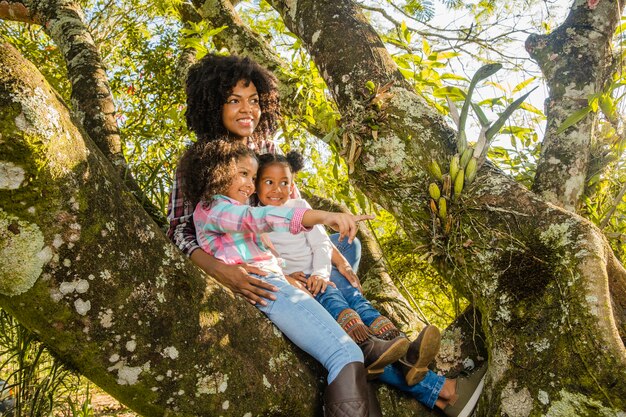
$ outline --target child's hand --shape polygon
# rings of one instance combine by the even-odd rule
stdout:
[[[343,240],[343,238],[348,237],[348,243],[352,243],[358,230],[356,223],[360,221],[374,219],[375,215],[354,215],[342,213],[328,213],[324,220],[324,224],[339,232],[339,241]]]
[[[303,271],[296,271],[298,272],[294,272],[288,275],[285,276],[301,282],[305,284],[307,283],[307,278]]]
[[[352,268],[347,262],[337,264],[336,266],[338,270],[348,281],[354,288],[358,289],[359,292],[363,292],[360,281],[358,277]]]
[[[290,284],[295,287],[301,290],[310,296],[313,297],[313,296],[307,289],[304,284],[297,279],[293,278],[292,275],[285,275],[285,277]],[[303,281],[306,282],[306,281],[307,280]]]
[[[313,296],[317,296],[320,292],[323,293],[325,292],[328,285],[336,287],[334,283],[333,283],[328,280],[316,275],[311,275],[307,280],[306,285],[308,289]]]

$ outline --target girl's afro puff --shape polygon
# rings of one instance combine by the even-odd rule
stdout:
[[[272,154],[271,153],[260,155],[258,157],[259,165],[258,170],[258,174],[257,176],[259,179],[264,168],[270,165],[277,163],[287,165],[290,169],[293,175],[298,172],[304,167],[304,158],[299,152],[295,151],[291,151],[286,154],[288,155]]]

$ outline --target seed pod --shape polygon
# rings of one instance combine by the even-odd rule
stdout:
[[[442,173],[438,163],[434,160],[431,160],[431,161],[429,165],[429,170],[432,176],[436,179],[440,181],[442,180]]]
[[[450,234],[452,225],[452,216],[448,215],[445,222],[444,231],[445,234],[448,235]]]
[[[451,195],[451,188],[452,180],[450,175],[449,174],[445,174],[444,176],[443,174],[443,193],[445,197],[449,198]]]
[[[445,198],[444,197],[440,197],[439,202],[439,217],[443,220],[445,220],[447,215],[447,202]]]
[[[463,154],[467,148],[467,141],[466,136],[464,131],[462,131],[459,136],[457,146],[459,154]]]
[[[468,185],[472,183],[476,176],[477,172],[477,159],[476,157],[472,157],[468,163],[468,164],[465,170],[465,181]]]
[[[463,170],[465,169],[469,161],[473,155],[473,148],[467,148],[463,154],[462,155],[460,161],[460,169]]]
[[[438,211],[437,206],[435,200],[434,201],[431,197],[430,202],[430,208],[433,214],[436,215],[438,214]]]
[[[434,182],[429,185],[429,193],[431,197],[435,200],[437,200],[440,198],[441,194],[440,190],[436,183],[435,184]]]
[[[450,164],[450,176],[452,181],[454,181],[459,170],[460,155],[459,154],[455,154],[452,158]]]
[[[454,185],[454,193],[455,197],[459,197],[463,189],[464,181],[464,171],[460,170],[455,180]]]

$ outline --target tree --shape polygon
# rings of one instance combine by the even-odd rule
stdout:
[[[565,22],[548,36],[531,36],[526,46],[543,70],[551,90],[547,108],[548,125],[533,193],[487,162],[481,165],[475,179],[449,200],[448,213],[439,220],[429,207],[430,167],[434,161],[448,173],[450,161],[462,144],[457,135],[408,83],[356,3],[327,0],[269,1],[309,53],[325,81],[344,122],[333,144],[345,154],[355,185],[394,215],[412,241],[429,246],[435,266],[478,310],[489,358],[489,370],[479,415],[614,415],[625,408],[626,392],[626,273],[600,229],[571,211],[580,205],[581,188],[589,166],[589,142],[598,116],[590,111],[581,122],[559,129],[590,92],[603,91],[615,59],[609,46],[623,8],[617,1],[574,3]],[[209,415],[218,408],[224,414],[310,415],[318,407],[314,366],[302,366],[308,360],[291,347],[257,313],[202,276],[170,245],[123,185],[106,156],[111,142],[91,142],[100,129],[73,117],[31,64],[5,42],[0,56],[1,166],[9,180],[2,182],[0,224],[3,259],[0,276],[0,305],[33,330],[60,356],[125,403],[144,415],[181,414]],[[75,3],[55,1],[0,2],[0,17],[42,24],[65,53],[73,91],[79,89],[78,81],[99,79],[98,65],[82,66],[82,50],[93,51]],[[249,53],[280,75],[287,111],[299,112],[290,76],[265,41],[242,23],[230,1],[193,1],[194,10],[211,25],[229,27],[216,35],[231,51]],[[89,120],[105,120],[106,105],[91,104],[97,111]],[[394,415],[411,412],[411,406],[395,406]],[[74,114],[79,113],[86,103],[73,103]]]

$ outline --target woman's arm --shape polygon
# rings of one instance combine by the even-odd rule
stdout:
[[[226,264],[200,249],[191,252],[190,258],[194,263],[207,273],[229,289],[234,293],[244,297],[252,304],[257,304],[266,305],[267,303],[264,299],[274,300],[277,298],[270,292],[277,292],[278,288],[258,278],[250,276],[249,273],[261,275],[267,274],[259,268],[247,264],[231,265]]]

